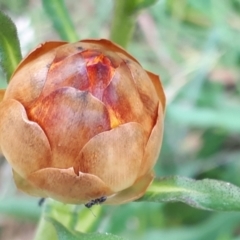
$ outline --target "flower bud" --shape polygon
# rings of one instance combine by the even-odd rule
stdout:
[[[158,76],[144,70],[136,60],[122,48],[107,40],[84,40],[76,43],[56,42],[46,42],[33,51],[21,62],[13,75],[0,106],[0,149],[12,167],[14,179],[18,188],[34,196],[43,197],[49,197],[67,203],[81,204],[103,197],[107,197],[106,204],[119,204],[134,200],[142,196],[153,179],[152,170],[158,157],[162,141],[165,98],[163,90]]]

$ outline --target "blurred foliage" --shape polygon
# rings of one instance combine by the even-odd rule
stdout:
[[[158,0],[133,0],[129,1],[119,0],[114,0],[114,6],[113,10],[111,27],[109,39],[114,42],[118,44],[124,48],[126,48],[131,40],[136,25],[136,21],[138,13],[142,10],[146,8],[149,8],[150,6],[155,4]]]
[[[129,50],[142,64],[147,69],[161,75],[166,91],[168,102],[166,114],[164,140],[160,158],[155,168],[157,176],[179,175],[198,179],[209,178],[227,181],[240,186],[239,172],[240,168],[240,67],[240,0],[221,1],[215,0],[163,0],[159,0],[157,4],[144,11],[140,12]],[[98,206],[91,209],[95,215],[85,218],[81,208],[76,217],[76,221],[80,226],[86,224],[94,219],[94,223],[87,227],[88,231],[110,232],[131,239],[143,240],[147,239],[156,240],[162,239],[175,240],[213,240],[235,240],[240,239],[240,213],[225,213],[207,212],[194,209],[181,203],[147,203],[139,202],[118,206],[103,206],[100,211],[95,212]],[[0,9],[4,10],[14,21],[17,25],[22,49],[25,54],[39,43],[47,40],[60,38],[52,26],[47,15],[39,1],[0,0]],[[81,38],[108,38],[112,16],[113,2],[109,0],[67,0],[66,4],[77,33]],[[0,86],[6,86],[4,74],[0,78]],[[5,194],[5,199],[10,196],[16,193]],[[23,203],[19,201],[19,209]]]
[[[161,202],[180,202],[185,203],[196,208],[207,210],[220,211],[240,211],[240,188],[227,182],[216,180],[211,179],[195,180],[184,177],[176,176],[171,176],[173,177],[156,178],[148,189],[144,196],[136,201]]]
[[[85,234],[75,231],[70,231],[62,225],[57,221],[53,219],[48,219],[48,220],[54,227],[56,231],[58,236],[58,240],[127,240],[123,238],[122,237],[106,233],[89,233]]]
[[[77,41],[79,39],[76,32],[75,31],[74,26],[69,15],[63,0],[53,0],[55,1],[42,0],[42,3],[45,10],[49,17],[53,23],[53,26],[56,30],[60,36],[62,40],[73,42]]]
[[[0,30],[1,28],[0,37],[0,54],[1,58],[0,62],[1,66],[5,73],[7,80],[8,82],[10,78],[15,69],[22,58],[21,54],[20,45],[17,34],[17,30],[14,23],[12,21],[9,17],[1,12],[0,13]]]
[[[14,14],[21,14],[22,12],[22,11],[26,10],[26,6],[29,4],[29,0],[25,0],[19,1],[13,0],[3,1],[1,0],[0,2],[1,6],[0,4],[0,9],[3,11],[9,11],[9,10]]]

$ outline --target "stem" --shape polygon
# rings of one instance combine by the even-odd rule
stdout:
[[[94,232],[94,224],[99,218],[93,215],[93,212],[86,208],[81,206],[76,206],[68,204],[64,204],[51,199],[47,199],[44,204],[42,213],[41,217],[36,234],[35,239],[33,240],[56,240],[58,239],[56,230],[56,226],[51,221],[55,221],[61,224],[62,226],[71,231],[86,232],[93,230]],[[101,206],[94,206],[94,212],[97,216],[101,216]]]
[[[54,227],[51,222],[50,222],[46,220],[45,219],[43,215],[45,214],[42,214],[42,216],[40,220],[34,240],[43,240],[41,239],[50,240],[56,240],[58,239],[56,231]]]
[[[34,240],[42,240],[44,236],[44,240],[58,240],[58,238],[56,230],[53,224],[48,219],[52,218],[56,218],[57,220],[61,219],[63,221],[62,222],[66,223],[66,218],[65,214],[62,216],[55,216],[60,212],[61,215],[61,208],[58,207],[62,205],[58,202],[54,201],[50,199],[46,199],[43,205],[42,213],[35,236]]]
[[[132,36],[136,20],[136,16],[137,16],[136,12],[134,10],[135,1],[134,0],[128,1],[130,0],[115,0],[114,5],[114,9],[111,30],[110,34],[110,38],[111,40],[125,48],[126,48]]]

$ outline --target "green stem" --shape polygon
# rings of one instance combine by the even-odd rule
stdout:
[[[94,226],[95,222],[99,220],[99,218],[94,216],[92,212],[88,209],[82,206],[78,206],[74,205],[60,203],[51,199],[47,199],[44,204],[42,213],[41,217],[36,234],[35,239],[33,240],[41,240],[44,236],[44,240],[57,240],[57,234],[56,229],[53,223],[56,221],[57,222],[70,231],[88,232],[89,231],[94,230]],[[94,206],[94,215],[101,217],[101,206]]]
[[[115,0],[114,5],[114,9],[112,23],[110,35],[111,40],[125,48],[126,48],[132,36],[136,20],[136,16],[137,16],[136,12],[134,10],[135,1],[123,0]]]
[[[35,235],[35,236],[34,240],[43,240],[41,239],[50,240],[56,240],[58,239],[56,231],[52,223],[46,220],[43,213],[38,226],[37,231]]]
[[[57,240],[58,238],[56,230],[54,226],[50,220],[48,219],[54,218],[52,219],[56,218],[57,220],[61,219],[66,225],[67,218],[66,214],[61,215],[62,212],[61,209],[62,204],[58,202],[54,201],[50,199],[46,199],[43,206],[42,213],[35,236],[34,240],[42,240],[44,237],[44,240]]]

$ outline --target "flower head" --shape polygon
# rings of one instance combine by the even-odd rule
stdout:
[[[153,178],[152,170],[157,160],[161,145],[163,130],[163,119],[165,104],[165,98],[159,78],[155,75],[144,70],[132,56],[120,47],[107,40],[84,40],[76,43],[56,42],[46,42],[33,51],[21,62],[13,75],[0,106],[0,149],[13,168],[14,179],[18,188],[32,195],[42,197],[50,197],[66,203],[83,203],[106,196],[108,204],[117,204],[127,202],[142,196]]]

